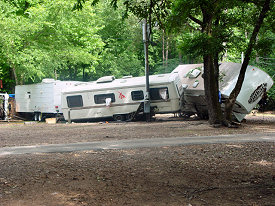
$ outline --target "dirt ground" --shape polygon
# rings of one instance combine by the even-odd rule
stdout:
[[[21,146],[25,145],[50,144],[102,141],[107,140],[133,139],[146,138],[174,137],[195,136],[223,135],[224,134],[252,134],[264,132],[275,132],[275,115],[265,115],[247,116],[247,121],[238,128],[213,128],[204,120],[190,119],[192,120],[184,120],[180,118],[175,118],[170,114],[157,116],[156,121],[148,123],[144,122],[109,122],[79,123],[67,124],[63,123],[59,124],[51,124],[30,122],[4,123],[0,124],[0,147]]]
[[[186,146],[116,150],[88,151],[68,153],[34,154],[0,156],[0,206],[53,206],[104,205],[108,206],[117,205],[139,205],[143,206],[160,205],[185,206],[208,205],[237,205],[268,206],[275,205],[275,143],[257,142],[255,143],[190,145]],[[136,122],[132,123],[90,123],[70,124],[20,123],[0,123],[0,147],[61,143],[88,142],[122,139],[172,137],[197,136],[203,136],[223,134],[253,134],[267,132],[275,132],[275,116],[265,115],[247,116],[247,121],[237,129],[219,128],[211,128],[206,121],[184,121],[167,116],[163,116],[156,121],[151,123]]]

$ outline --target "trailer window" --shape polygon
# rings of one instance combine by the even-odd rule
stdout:
[[[140,91],[132,91],[131,94],[132,100],[143,100],[144,99],[144,95],[142,90],[138,90]]]
[[[108,93],[110,94],[105,94],[95,95],[94,98],[95,104],[104,104],[106,103],[106,99],[109,98],[111,99],[111,102],[115,102],[115,97],[114,93]]]
[[[83,106],[83,102],[82,97],[81,95],[76,95],[72,96],[67,96],[67,103],[69,108],[77,107],[81,107]]]
[[[168,88],[166,87],[162,87],[160,88],[150,88],[150,99],[153,100],[165,100],[169,99],[169,97]]]

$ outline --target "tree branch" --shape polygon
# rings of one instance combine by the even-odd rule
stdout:
[[[196,18],[190,15],[189,14],[189,18],[193,21],[201,26],[202,26],[203,22]]]
[[[194,27],[187,23],[185,25],[193,30],[198,31],[202,31],[199,29]]]
[[[264,4],[261,11],[256,23],[253,31],[247,48],[245,53],[245,57],[243,62],[241,68],[237,82],[228,99],[227,98],[226,107],[226,118],[230,120],[231,118],[231,112],[235,103],[236,99],[239,94],[245,77],[245,73],[248,65],[249,64],[250,56],[252,52],[254,46],[255,46],[257,35],[258,34],[265,17],[270,9],[270,4],[271,0],[265,0]]]

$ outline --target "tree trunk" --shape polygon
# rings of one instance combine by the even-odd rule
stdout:
[[[54,69],[54,76],[56,81],[58,77],[57,76],[57,71],[58,70]]]
[[[83,64],[82,67],[83,65],[82,72],[82,81],[85,81],[85,68]]]
[[[166,70],[168,66],[168,62],[169,48],[169,37],[167,37],[166,44],[166,53],[165,62]]]
[[[73,71],[71,70],[73,70],[72,66],[69,65],[68,67],[69,71],[69,76],[70,80],[73,80]]]
[[[12,71],[13,77],[15,81],[16,85],[19,85],[18,77],[17,76],[15,67],[12,65]]]
[[[182,55],[181,51],[178,52],[179,64],[182,64],[183,62]]]
[[[260,14],[255,26],[248,45],[247,49],[245,53],[245,57],[241,67],[240,73],[236,84],[225,104],[225,117],[228,121],[232,121],[232,115],[233,107],[236,101],[236,99],[239,94],[245,77],[245,73],[248,65],[249,63],[251,53],[254,46],[256,42],[257,35],[263,22],[264,18],[265,18],[267,13],[270,9],[270,0],[266,0],[264,3],[263,7]]]
[[[218,90],[218,86],[217,73],[214,62],[214,59],[212,55],[205,55],[203,59],[204,59],[204,83],[207,106],[208,106],[209,123],[213,125],[214,124],[222,124],[223,122],[222,113],[219,101]]]
[[[165,67],[165,31],[163,28],[162,32],[163,30],[162,41],[162,51],[163,63],[163,67]]]
[[[77,66],[74,66],[74,79],[72,80],[76,80],[77,78]]]
[[[219,101],[218,80],[218,57],[216,53],[214,52],[211,54],[210,50],[206,55],[205,53],[203,57],[204,63],[204,85],[207,105],[208,107],[209,123],[213,125],[215,124],[219,124],[219,125],[223,123],[223,120],[221,108]],[[205,11],[202,7],[203,17],[202,32],[207,34],[210,38],[212,35],[212,22],[213,16],[212,18],[211,13],[206,10]]]

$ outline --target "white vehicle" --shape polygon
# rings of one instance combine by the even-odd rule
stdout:
[[[137,114],[143,112],[143,104],[146,98],[145,87],[145,77],[125,77],[121,79],[115,79],[111,76],[101,78],[91,85],[84,85],[76,87],[67,91],[62,91],[62,109],[65,120],[85,120],[97,118],[106,118],[111,117],[117,120],[131,120],[136,117]],[[155,113],[169,113],[178,112],[181,108],[180,99],[183,93],[180,80],[178,74],[164,74],[160,75],[154,75],[150,76],[150,92],[151,108],[153,108]]]
[[[30,118],[34,118],[34,120],[39,121],[45,117],[53,117],[58,114],[62,113],[61,104],[61,93],[62,89],[67,88],[71,88],[82,83],[75,81],[63,81],[51,79],[43,79],[41,83],[28,85],[19,85],[15,87],[15,91],[16,111],[19,115]]]
[[[207,107],[205,99],[204,89],[203,68],[203,64],[190,64],[188,65],[180,65],[171,72],[174,73],[178,73],[180,77],[184,91],[184,101],[183,112],[190,113],[190,114],[195,113],[204,118],[207,113]],[[258,68],[252,66],[248,66],[242,88],[236,100],[236,102],[233,108],[233,114],[238,121],[242,121],[246,114],[249,114],[261,99],[264,93],[270,89],[273,85],[273,81],[271,77],[266,73]],[[219,68],[220,72],[220,79],[219,88],[221,95],[222,103],[228,97],[235,86],[237,81],[241,66],[241,64],[237,63],[233,63],[227,62],[221,64]],[[224,109],[224,103],[220,104]]]

